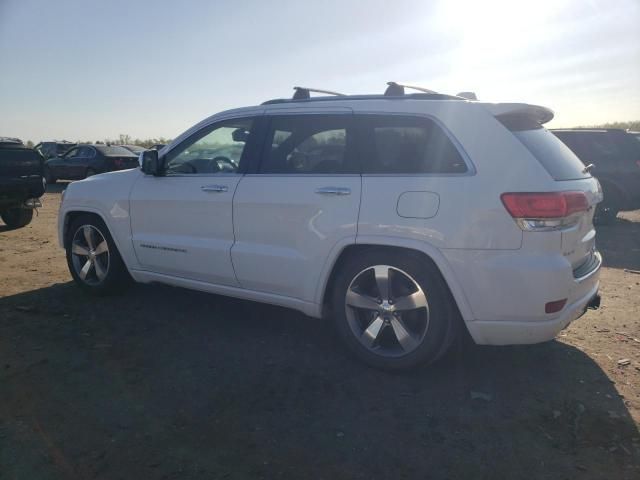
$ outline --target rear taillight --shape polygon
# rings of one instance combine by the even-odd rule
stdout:
[[[115,158],[114,161],[114,166],[121,169],[122,168],[125,166],[125,162],[124,159],[120,158]]]
[[[638,166],[639,168],[640,166],[640,160],[637,160],[636,163]]]
[[[501,194],[501,199],[506,209],[523,230],[553,230],[570,226],[576,224],[579,219],[575,214],[586,211],[590,208],[588,200],[584,192],[573,191],[553,192],[533,193],[527,192],[507,193]]]

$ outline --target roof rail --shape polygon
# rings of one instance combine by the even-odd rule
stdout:
[[[345,94],[327,90],[319,89],[304,87],[295,86],[294,89],[295,90],[292,100],[311,99],[310,92],[318,93],[322,93],[330,95],[339,96],[345,96]]]
[[[385,91],[384,96],[401,96],[405,94],[405,88],[419,91],[424,93],[433,94],[439,93],[432,90],[423,87],[412,85],[404,84],[396,82],[387,82],[388,87]]]
[[[456,94],[456,96],[467,99],[468,100],[472,100],[477,101],[477,95],[474,93],[476,92],[460,92]]]

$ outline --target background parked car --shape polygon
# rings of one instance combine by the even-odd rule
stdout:
[[[593,164],[592,174],[600,181],[604,195],[604,200],[600,203],[596,212],[596,221],[601,224],[613,221],[619,211],[628,210],[634,210],[640,208],[640,143],[634,135],[621,129],[558,129],[551,131],[560,139],[578,156],[585,165]]]
[[[166,146],[166,144],[155,144],[151,146],[150,149],[160,150]]]
[[[57,157],[62,155],[72,148],[76,146],[76,143],[65,141],[48,141],[38,143],[34,148],[43,156],[45,160],[51,158]]]
[[[628,130],[627,132],[631,135],[634,136],[640,143],[640,132],[636,131],[632,131]]]
[[[22,227],[31,222],[33,215],[33,208],[40,205],[38,198],[44,194],[43,171],[44,158],[35,150],[27,147],[18,139],[0,137],[0,216],[6,225],[12,228]]]
[[[44,174],[47,183],[54,183],[60,179],[74,180],[81,179],[97,174],[111,171],[128,169],[138,167],[138,156],[125,148],[120,146],[96,145],[78,145],[61,156],[50,159],[45,163]]]

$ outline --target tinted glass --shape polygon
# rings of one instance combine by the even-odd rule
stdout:
[[[398,116],[389,115],[385,116],[377,116],[361,117],[367,127],[367,136],[370,140],[365,147],[366,151],[363,167],[363,173],[414,174],[418,173],[435,174],[457,174],[467,172],[468,168],[461,155],[451,140],[438,124],[427,118]]]
[[[96,146],[95,148],[101,153],[106,156],[131,156],[134,154],[128,150],[123,147],[119,146]]]
[[[358,172],[354,160],[354,156],[350,153],[348,124],[350,116],[344,115],[296,115],[290,116],[273,117],[271,121],[261,167],[261,173],[298,174],[328,174],[353,173]]]
[[[514,134],[522,143],[543,166],[552,177],[556,180],[568,180],[586,178],[592,177],[589,173],[584,171],[584,165],[571,149],[552,133],[541,127],[531,130],[527,130],[515,131]]]
[[[90,147],[79,147],[77,155],[79,157],[84,157],[89,158],[94,156],[94,150]]]
[[[184,142],[173,150],[167,156],[167,173],[194,174],[233,173],[238,170],[241,158],[252,128],[253,119],[237,119],[219,123],[207,128]]]
[[[71,158],[77,156],[78,154],[79,149],[77,148],[73,148],[64,154],[65,157],[67,158]]]

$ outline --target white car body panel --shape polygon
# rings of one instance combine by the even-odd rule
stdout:
[[[540,192],[578,190],[586,192],[592,207],[599,201],[596,180],[554,181],[542,165],[517,138],[495,119],[495,114],[528,112],[543,121],[554,114],[546,108],[520,104],[486,104],[466,101],[344,100],[266,105],[216,114],[187,131],[159,153],[166,154],[195,132],[218,120],[249,115],[323,112],[332,113],[420,115],[433,119],[446,130],[468,164],[468,173],[444,175],[281,175],[241,174],[204,176],[150,177],[137,170],[103,174],[69,185],[61,207],[59,223],[60,242],[62,246],[69,213],[81,211],[96,213],[105,221],[132,276],[139,282],[158,282],[290,307],[315,317],[322,316],[327,282],[342,251],[349,246],[375,245],[416,250],[430,257],[442,273],[470,333],[477,343],[499,345],[548,341],[582,312],[599,287],[599,266],[585,278],[574,279],[574,268],[594,247],[593,208],[571,230],[529,233],[520,229],[499,199],[502,192]],[[567,297],[567,304],[559,313],[545,314],[545,303]],[[315,192],[319,187],[349,188],[350,195],[322,195]],[[225,184],[227,192],[204,194],[201,185]],[[144,248],[144,244],[161,248]]]
[[[132,241],[140,269],[157,273],[223,285],[238,286],[229,253],[234,241],[233,221],[231,203],[241,175],[229,174],[225,175],[172,175],[165,177],[141,176],[131,191],[130,206]]]

